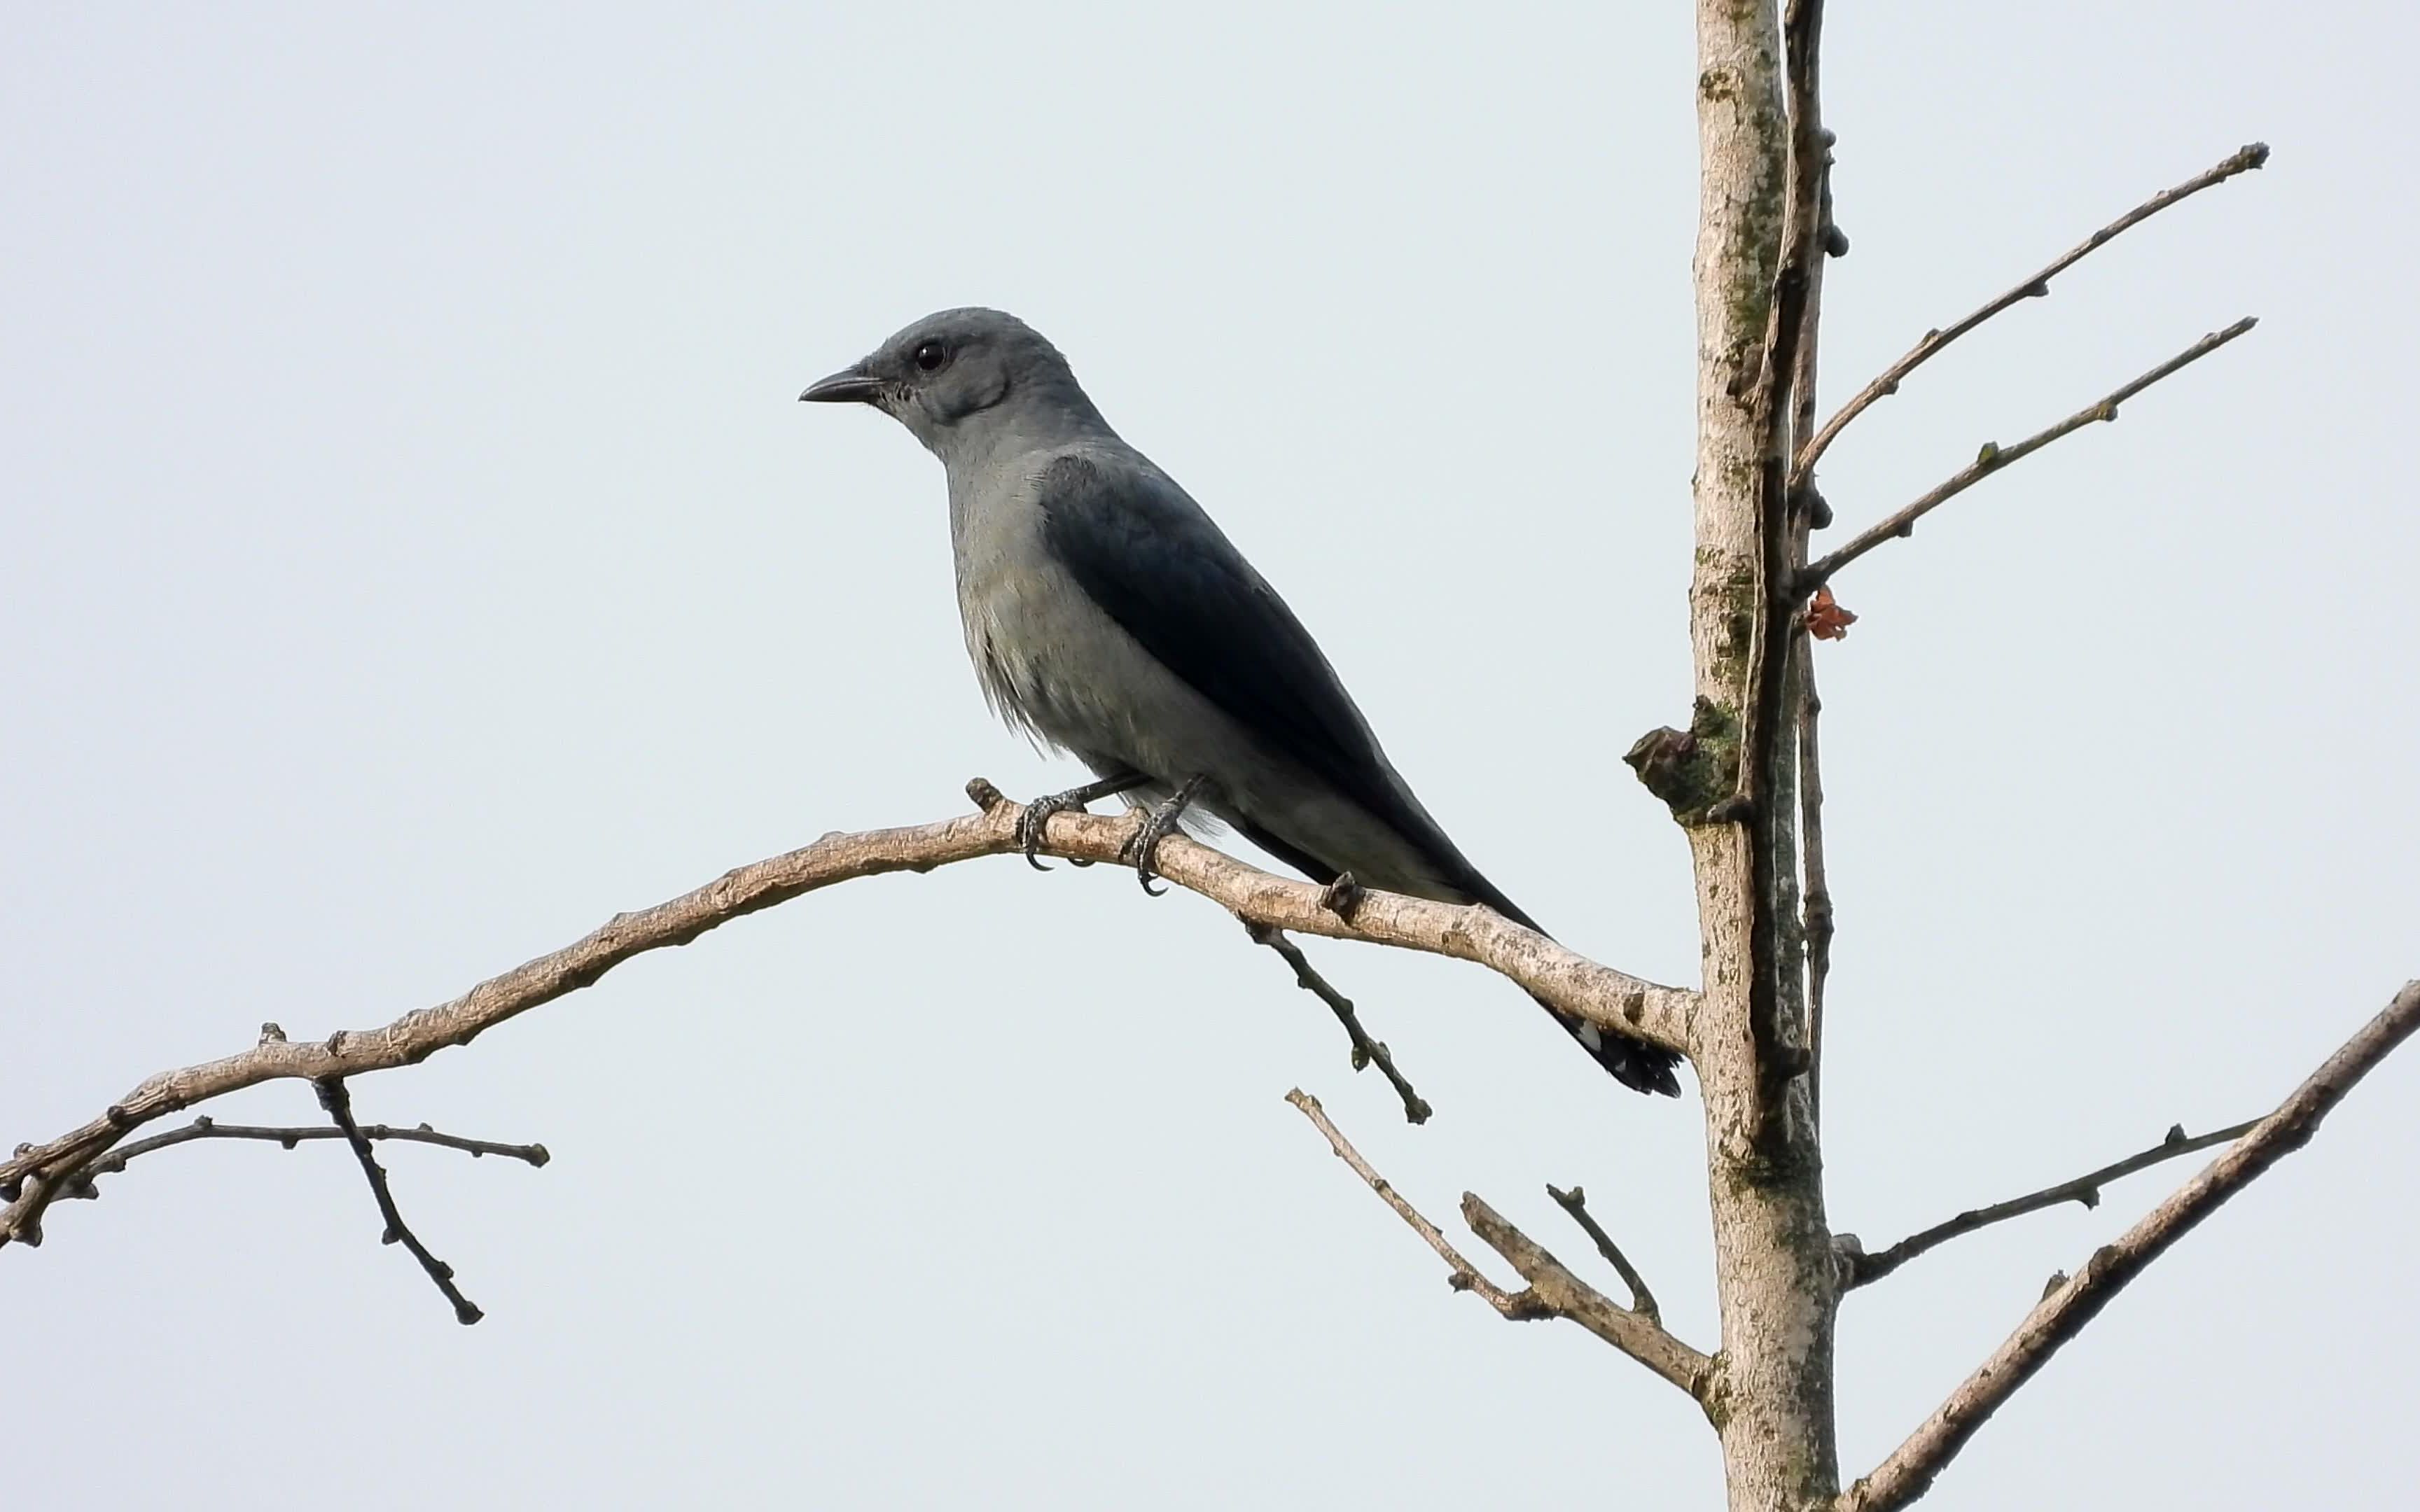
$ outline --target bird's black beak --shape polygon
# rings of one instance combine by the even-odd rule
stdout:
[[[803,402],[874,402],[880,393],[881,384],[857,368],[853,367],[820,379],[807,387],[799,397]]]

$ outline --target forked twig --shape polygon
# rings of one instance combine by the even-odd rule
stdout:
[[[1879,399],[1896,393],[1901,380],[1938,352],[1988,319],[2024,300],[2048,295],[2050,280],[2132,226],[2197,193],[2265,164],[2271,149],[2264,143],[2249,144],[2200,175],[2153,195],[2020,284],[1952,325],[1932,331],[1857,393],[1799,448],[1791,474],[1793,490],[1808,479],[1817,461],[1850,423]]]
[[[2115,1242],[2097,1250],[2074,1275],[2053,1286],[2015,1332],[1921,1425],[1870,1473],[1840,1494],[1835,1512],[1895,1512],[1925,1493],[1941,1471],[2008,1398],[2025,1384],[2127,1285],[2202,1220],[2313,1135],[2322,1119],[2369,1071],[2420,1027],[2420,980],[2413,980],[2288,1098],[2220,1157]]]
[[[1974,462],[1916,501],[1805,568],[1796,586],[1801,596],[1810,594],[1841,569],[1886,541],[1912,535],[1915,524],[1934,508],[1980,481],[2089,424],[2116,421],[2118,405],[2252,330],[2258,321],[2249,316],[2221,331],[2208,334],[2183,351],[2065,419],[2007,448],[1986,442]]]

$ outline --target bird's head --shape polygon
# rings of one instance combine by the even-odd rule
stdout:
[[[1029,432],[1041,440],[1069,422],[1100,424],[1060,351],[1023,321],[999,311],[970,307],[941,312],[913,322],[853,366],[814,382],[799,396],[805,402],[862,402],[891,414],[945,460],[970,443],[1000,433]]]

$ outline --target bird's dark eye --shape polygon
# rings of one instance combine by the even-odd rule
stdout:
[[[949,362],[951,354],[946,345],[938,340],[927,340],[918,346],[911,356],[914,365],[923,372],[930,373],[938,371]]]

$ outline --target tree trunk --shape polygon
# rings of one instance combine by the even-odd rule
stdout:
[[[1788,178],[1780,23],[1772,0],[1700,0],[1699,10],[1701,197],[1695,270],[1698,326],[1698,441],[1694,485],[1696,555],[1690,606],[1698,704],[1692,733],[1719,788],[1739,793],[1727,810],[1717,791],[1688,825],[1699,913],[1704,999],[1697,1020],[1721,1317],[1720,1375],[1714,1402],[1732,1509],[1800,1509],[1837,1493],[1832,1340],[1838,1290],[1811,1107],[1796,901],[1795,719],[1755,717],[1752,688],[1760,656],[1779,657],[1781,677],[1793,659],[1773,610],[1788,585],[1771,581],[1767,512],[1783,508],[1767,469],[1789,429],[1770,423],[1788,388],[1762,371],[1784,233]],[[1785,685],[1778,708],[1793,707]]]

